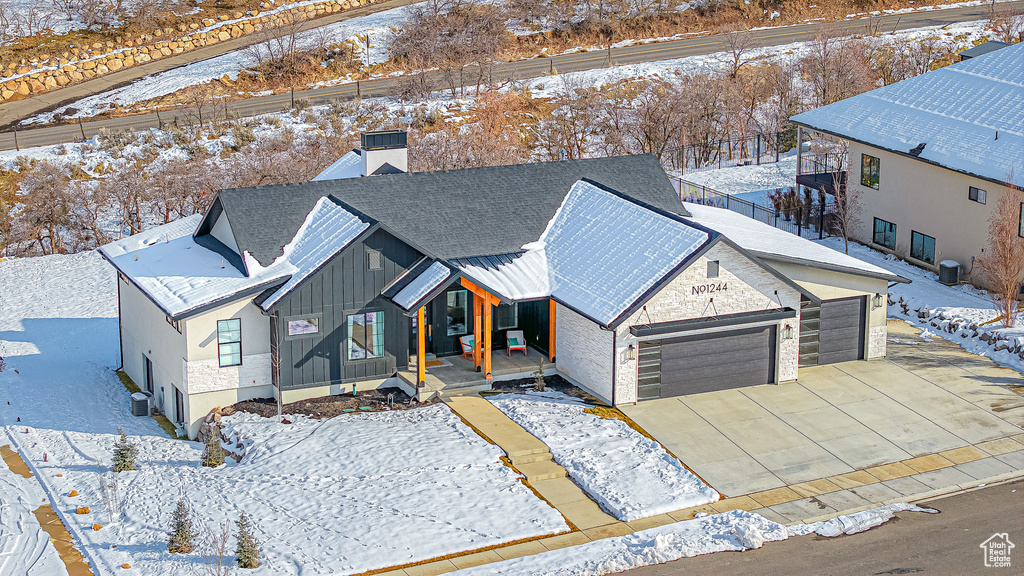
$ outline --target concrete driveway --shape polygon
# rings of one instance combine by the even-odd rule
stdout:
[[[1008,388],[1024,385],[1021,375],[942,340],[925,342],[904,322],[890,321],[889,355],[885,360],[852,362],[801,369],[799,381],[643,402],[621,409],[723,495],[736,496],[842,475],[869,468],[950,451],[942,460],[939,483],[956,484],[1024,469],[1024,398]],[[958,449],[977,450],[985,456],[952,468]]]

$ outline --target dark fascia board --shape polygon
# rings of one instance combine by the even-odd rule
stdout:
[[[763,260],[771,260],[800,265],[813,268],[859,276],[866,277],[900,283],[910,284],[911,280],[895,274],[884,274],[867,271],[812,260],[755,251],[753,253],[757,255]]]
[[[294,286],[278,300],[278,305],[284,297],[298,289],[327,266],[339,255],[347,250],[356,243],[364,240],[381,227],[379,223],[373,222],[370,226],[331,257],[327,259],[309,273],[304,280]],[[257,303],[265,315],[272,314],[277,308],[277,303],[269,309],[263,309],[262,304],[270,295],[269,293],[265,295],[260,294],[262,301]]]
[[[999,186],[1007,186],[1007,182],[965,171],[955,169],[931,160],[910,154],[909,151],[902,151],[893,149],[838,133],[816,127],[806,123],[790,120],[793,124],[818,132],[824,133],[842,139],[844,139],[911,159],[953,172],[958,174],[967,175],[971,177],[990,182]]]
[[[756,322],[765,322],[776,321],[796,317],[796,312],[794,308],[785,307],[775,309],[729,314],[711,318],[698,318],[663,322],[641,326],[630,326],[631,335],[638,337],[664,335],[703,329],[741,325]]]
[[[97,252],[121,274],[127,279],[128,283],[132,284],[137,289],[159,309],[167,316],[173,316],[162,305],[140,286],[134,282],[128,274],[122,270],[104,250],[101,249]]]
[[[396,294],[415,279],[419,275],[413,276],[413,272],[419,270],[420,274],[427,269],[436,260],[426,257],[421,257],[408,268],[402,272],[382,288],[380,292],[381,296],[388,300],[391,297],[387,294]]]

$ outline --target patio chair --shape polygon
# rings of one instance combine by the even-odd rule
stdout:
[[[473,359],[474,343],[474,337],[471,333],[470,335],[461,336],[460,341],[462,349],[462,356],[464,359],[471,360]]]
[[[510,330],[506,332],[507,342],[507,348],[508,354],[510,357],[513,350],[521,350],[526,355],[528,356],[524,333],[520,330]]]

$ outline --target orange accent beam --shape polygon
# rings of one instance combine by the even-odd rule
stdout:
[[[426,342],[425,319],[425,307],[420,307],[417,312],[417,334],[418,338],[417,361],[417,386],[421,387],[425,385],[425,352]]]
[[[556,358],[556,324],[557,304],[553,299],[549,299],[549,359],[551,363],[554,363]]]
[[[483,298],[488,292],[482,288],[474,283],[468,280],[463,276],[460,280],[461,285],[475,295]]]
[[[484,316],[483,331],[484,347],[483,368],[485,375],[485,379],[489,381],[492,379],[492,298],[490,295],[486,295],[484,301]]]
[[[478,373],[481,369],[482,326],[482,318],[481,311],[486,297],[474,294],[473,303],[474,325],[474,341],[473,352],[474,368]]]

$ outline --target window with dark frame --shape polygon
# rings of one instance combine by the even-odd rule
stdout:
[[[366,253],[367,257],[367,270],[381,270],[383,267],[383,257],[380,251],[371,249],[367,249]]]
[[[934,264],[935,256],[935,238],[912,230],[911,241],[911,246],[910,257],[929,264]]]
[[[446,293],[446,336],[461,336],[468,333],[468,290],[453,290]]]
[[[866,154],[862,154],[862,164],[861,185],[875,189],[879,189],[879,182],[880,162],[879,158],[871,156]]]
[[[513,329],[518,327],[518,303],[511,304],[501,304],[495,307],[493,314],[493,322],[495,330]]]
[[[707,271],[706,278],[718,278],[720,271],[720,261],[714,260],[716,261],[708,261],[707,266]]]
[[[227,320],[220,320],[217,325],[218,337],[218,349],[219,363],[220,367],[238,366],[242,364],[240,319],[231,319]]]
[[[987,198],[987,194],[986,190],[977,188],[972,186],[969,189],[969,200],[977,202],[981,204],[986,204]]]
[[[371,311],[348,315],[346,321],[348,330],[347,347],[348,360],[362,360],[384,357],[384,311]]]
[[[1024,238],[1024,203],[1021,203],[1019,217],[1018,236]]]
[[[319,330],[319,324],[320,318],[317,316],[308,316],[310,317],[292,318],[286,319],[287,325],[287,335],[291,337],[318,334]]]
[[[873,243],[894,250],[896,246],[896,225],[890,222],[878,218],[874,218],[873,233]]]

